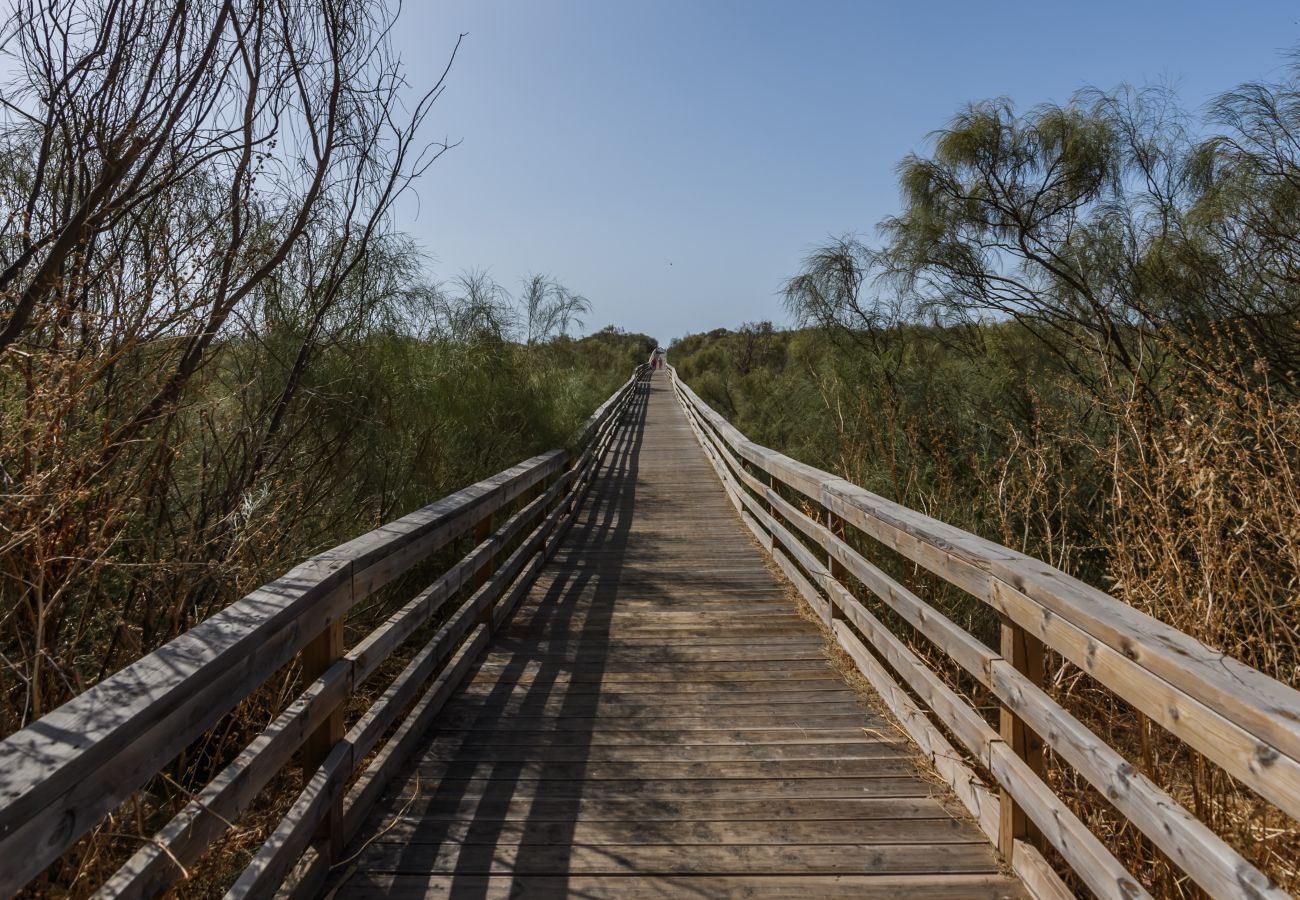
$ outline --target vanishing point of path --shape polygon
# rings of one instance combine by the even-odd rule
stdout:
[[[525,600],[438,718],[409,777],[394,785],[346,856],[355,854],[336,898],[515,897],[1021,897],[1021,888],[1000,872],[995,853],[975,825],[959,816],[936,780],[923,774],[903,738],[832,670],[820,630],[803,618],[735,512],[674,396],[667,374],[660,370],[629,411],[578,518]]]

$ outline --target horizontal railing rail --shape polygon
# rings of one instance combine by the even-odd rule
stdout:
[[[1055,792],[1044,775],[1042,746],[1047,745],[1193,881],[1215,897],[1283,898],[1287,895],[1213,831],[1043,690],[1043,653],[1049,648],[1293,818],[1300,818],[1300,693],[1035,558],[974,536],[750,441],[698,397],[670,368],[676,392],[695,432],[743,519],[808,602],[1032,892],[1039,897],[1072,896],[1041,851],[1048,844],[1091,891],[1101,897],[1143,897],[1149,894]],[[1000,647],[992,649],[861,554],[856,531],[987,604],[1000,618]],[[986,689],[999,705],[997,730],[858,598],[869,594]]]
[[[526,590],[570,523],[613,437],[621,414],[640,392],[647,366],[643,365],[592,415],[578,436],[576,460],[559,450],[537,456],[305,562],[0,742],[0,896],[9,896],[31,881],[287,664],[301,662],[303,690],[271,723],[99,889],[100,896],[153,897],[173,885],[236,822],[268,783],[297,757],[302,761],[303,783],[296,799],[232,887],[228,896],[268,896],[290,877],[291,893],[305,896],[319,885],[330,865],[484,646]],[[353,647],[344,648],[343,619],[356,605],[453,542],[473,535],[475,547]],[[345,728],[344,704],[422,625],[442,624],[366,711]]]

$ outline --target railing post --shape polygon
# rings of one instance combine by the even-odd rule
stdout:
[[[757,497],[761,506],[765,507],[771,519],[772,524],[762,529],[767,533],[769,545],[768,550],[769,554],[774,553],[780,548],[781,544],[776,532],[776,524],[779,520],[775,505],[770,502],[763,503],[764,497]],[[772,476],[760,467],[741,459],[742,469],[748,469],[749,473],[758,481],[766,480],[768,487],[774,489],[775,482]],[[743,496],[746,492],[746,482],[738,475],[736,479],[738,487]],[[726,468],[726,462],[719,453],[719,462]],[[756,524],[763,524],[755,518]]]
[[[846,539],[846,524],[842,517],[827,509],[826,513],[828,529],[842,541]],[[833,578],[843,586],[848,571],[838,560],[833,553],[828,550],[827,557],[827,568]],[[841,619],[845,618],[843,611],[837,604],[833,595],[828,594],[829,619]]]
[[[545,476],[529,491],[526,500],[521,503],[521,508],[534,501],[545,494],[559,477],[561,469]],[[544,522],[548,514],[548,504],[544,503],[538,510],[534,519],[524,527],[524,533],[528,535],[537,524]],[[545,536],[541,547],[545,548]]]
[[[492,552],[488,557],[484,564],[475,575],[472,586],[474,591],[480,589],[489,579],[495,570],[496,566],[496,553]],[[480,545],[491,537],[493,532],[493,515],[489,514],[479,521],[475,526],[473,536],[475,548]]]
[[[556,531],[563,519],[563,513],[558,510],[567,510],[566,499],[576,486],[577,478],[576,474],[568,489],[560,492],[551,500],[552,509],[543,508],[538,521],[544,522],[549,514],[553,512],[557,515],[557,519],[551,530],[543,538],[541,546],[545,559],[550,559],[552,554]],[[564,463],[555,473],[545,479],[544,489],[549,490],[559,479],[563,477],[571,465],[576,465],[576,460],[581,454],[580,450],[571,456],[566,456]]]
[[[332,622],[315,638],[304,647],[301,656],[304,684],[310,684],[344,656],[343,623],[341,618]],[[320,767],[336,744],[345,737],[343,703],[339,703],[331,712],[327,719],[305,739],[302,749],[303,773],[304,785]],[[339,859],[344,848],[343,813],[343,798],[341,794],[331,805],[316,834],[317,841],[327,841],[331,860]]]
[[[1001,656],[1034,685],[1042,686],[1044,678],[1044,649],[1041,641],[1007,618],[1003,618],[1001,625]],[[1000,708],[1000,736],[1009,748],[1024,761],[1036,775],[1043,777],[1043,741],[1012,709],[1004,704]],[[999,794],[1000,822],[998,846],[1005,860],[1011,860],[1015,840],[1021,840],[1041,848],[1042,842],[1041,834],[1005,789],[1001,788]]]

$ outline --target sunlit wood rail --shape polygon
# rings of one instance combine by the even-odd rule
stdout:
[[[1055,853],[1078,880],[1098,897],[1143,897],[1149,894],[1053,790],[1042,774],[1045,744],[1206,893],[1215,897],[1283,897],[1288,896],[1188,810],[1048,695],[1042,683],[1044,651],[1052,650],[1295,820],[1300,820],[1300,693],[1032,557],[969,534],[748,440],[678,379],[677,393],[743,519],[835,636],[1032,893],[1040,897],[1071,896],[1041,851]],[[861,548],[899,556],[992,607],[1001,620],[1000,647],[989,647],[870,561]],[[959,695],[889,626],[889,616],[988,690],[1000,705],[996,727]]]
[[[287,665],[301,665],[303,691],[259,736],[150,839],[99,889],[102,896],[154,897],[185,877],[187,868],[239,821],[266,785],[297,758],[304,774],[300,794],[229,892],[233,896],[263,896],[274,891],[293,868],[302,886],[322,876],[379,792],[403,762],[493,630],[509,613],[575,516],[622,414],[639,391],[644,365],[593,415],[578,438],[576,459],[561,450],[542,454],[307,561],[0,743],[0,897],[14,894],[178,757],[187,747]],[[343,647],[343,619],[358,604],[447,548],[468,541],[474,547],[350,650]],[[344,709],[351,694],[376,672],[397,647],[445,618],[364,714],[345,728]]]
[[[854,692],[828,663],[826,640],[812,620],[803,618],[762,551],[741,525],[674,395],[668,374],[660,369],[647,392],[629,408],[579,517],[525,599],[434,723],[416,768],[392,787],[345,855],[353,860],[335,874],[338,900],[456,896],[707,897],[757,896],[844,897],[908,895],[983,898],[1021,896],[1019,885],[1001,872],[995,851],[934,777],[926,777],[903,736]]]
[[[1044,653],[1053,651],[1291,817],[1300,819],[1300,694],[1037,560],[961,531],[751,442],[699,399],[672,369],[642,367],[588,420],[574,451],[542,454],[304,563],[0,743],[0,896],[21,890],[259,690],[295,670],[299,693],[260,733],[99,887],[99,896],[156,897],[186,880],[190,868],[233,831],[269,786],[298,771],[279,822],[231,885],[228,897],[641,896],[785,896],[1070,897],[1073,886],[1105,898],[1148,895],[1056,792],[1043,767],[1045,745],[1211,897],[1286,896],[1199,819],[1066,710],[1043,688]],[[891,554],[986,603],[1002,621],[999,647],[987,646],[881,568]],[[425,585],[375,629],[346,646],[345,616],[376,592],[402,590],[417,577]],[[792,585],[879,696],[868,701],[834,669],[822,632],[788,600]],[[925,659],[945,659],[985,689],[998,708],[977,708]]]

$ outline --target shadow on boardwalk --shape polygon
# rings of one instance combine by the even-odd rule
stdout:
[[[1020,897],[1020,886],[1000,874],[990,846],[915,769],[914,758],[829,667],[820,633],[798,615],[728,501],[661,372],[631,405],[579,517],[526,599],[442,713],[411,776],[392,787],[328,889],[345,898],[573,896],[871,896]]]

